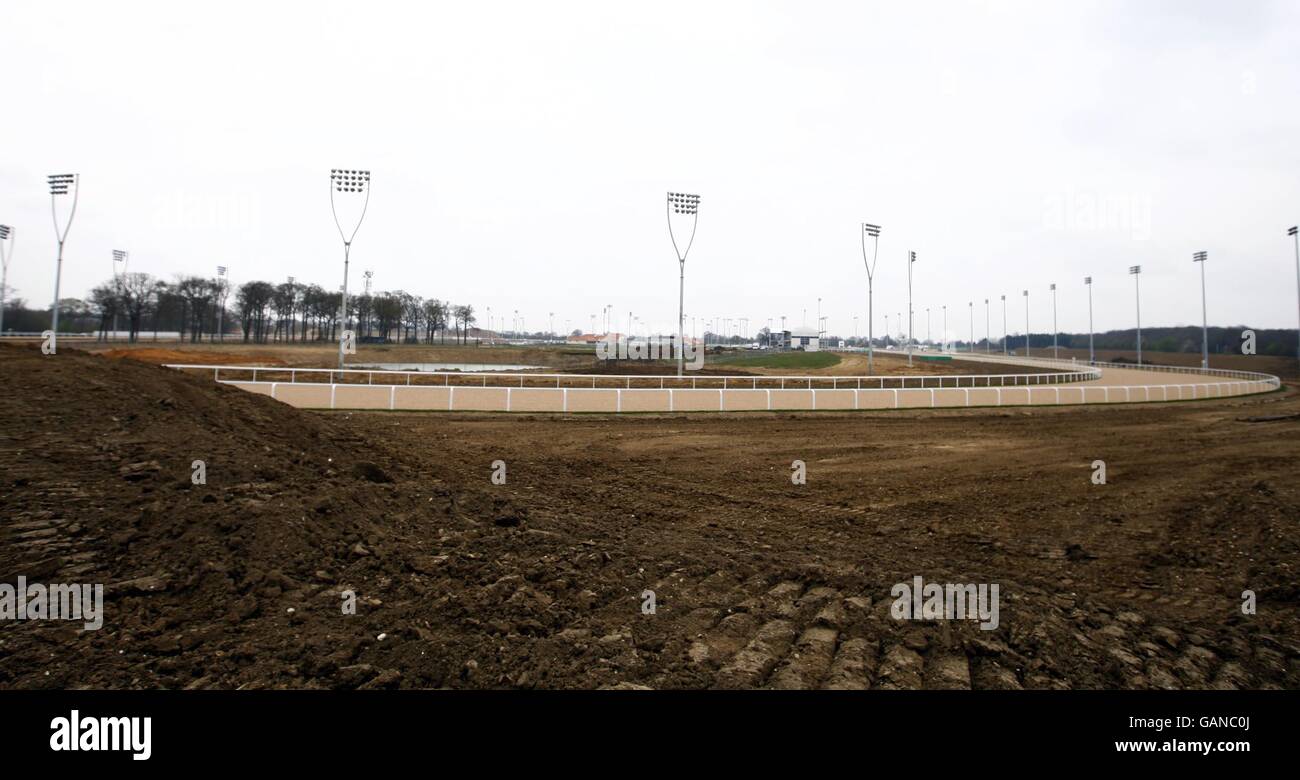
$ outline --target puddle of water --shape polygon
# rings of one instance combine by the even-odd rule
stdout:
[[[482,372],[497,372],[524,371],[545,367],[532,365],[489,364],[477,363],[368,363],[364,364],[349,364],[348,368],[359,369],[436,372],[456,371],[477,373]]]

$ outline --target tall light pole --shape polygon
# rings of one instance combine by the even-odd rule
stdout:
[[[1030,355],[1030,336],[1029,313],[1029,292],[1026,288],[1023,292],[1023,296],[1025,301],[1026,325],[1025,343],[1026,345],[1025,356],[1027,359]]]
[[[973,314],[973,300],[968,303],[969,316],[970,334],[969,352],[974,353],[974,337]]]
[[[228,271],[228,267],[223,265],[217,266],[218,286],[218,306],[219,310],[218,325],[218,340],[224,343],[224,307],[227,296],[226,287],[227,283],[226,278]]]
[[[948,335],[946,313],[947,307],[946,304],[942,306],[943,316],[943,321],[942,336],[943,342],[941,346],[941,351],[947,351],[948,343]]]
[[[1095,363],[1094,336],[1092,297],[1092,277],[1088,276],[1084,278],[1084,282],[1088,289],[1089,319],[1089,363]]]
[[[366,170],[340,169],[331,169],[330,202],[337,228],[344,243],[344,275],[341,296],[340,323],[338,350],[338,361],[340,370],[345,367],[345,346],[347,342],[348,304],[348,276],[351,244],[362,223],[367,209],[370,190],[370,172]],[[347,199],[355,201],[360,195],[361,203],[361,211],[350,233],[346,232],[339,219],[336,194],[347,193]]]
[[[3,324],[4,304],[7,286],[7,270],[12,254],[12,249],[16,236],[16,230],[8,225],[0,225],[0,267],[3,267],[0,271],[0,335],[3,335]]]
[[[1056,283],[1050,283],[1050,290],[1052,294],[1053,310],[1053,359],[1059,359],[1057,324],[1057,304]]]
[[[913,318],[912,287],[912,267],[916,261],[916,251],[909,251],[908,256],[908,306],[909,312],[907,337],[908,335],[908,345],[907,350],[909,367],[912,366]]]
[[[698,219],[699,195],[669,192],[667,196],[667,220],[671,239],[679,261],[679,299],[677,376],[682,377],[684,369],[684,264],[695,235]],[[690,220],[690,236],[684,249],[680,248],[673,232],[673,213]]]
[[[876,263],[878,247],[878,239],[881,228],[877,225],[862,222],[862,247],[864,263],[867,271],[869,284],[868,295],[868,375],[873,372],[874,341],[873,336],[873,291],[874,271]],[[873,239],[873,250],[870,262],[868,262],[864,243],[869,236]]]
[[[1136,339],[1137,347],[1137,364],[1140,366],[1142,362],[1142,350],[1140,316],[1140,281],[1141,265],[1130,266],[1129,273],[1135,277],[1135,292],[1137,323]]]
[[[1288,235],[1295,239],[1296,253],[1297,280],[1298,302],[1298,306],[1300,306],[1300,236],[1297,235],[1300,230],[1297,226],[1292,226],[1288,231]],[[1297,348],[1297,358],[1300,359],[1300,331],[1298,331]]]
[[[1007,323],[1006,296],[1005,294],[1000,294],[1003,312],[1004,335],[1003,340],[1004,356],[1010,355],[1009,354]]]
[[[931,308],[926,306],[927,318],[927,342],[928,346],[932,346],[931,329],[931,320],[930,316]]]
[[[118,310],[121,302],[122,292],[122,283],[124,279],[129,256],[128,252],[121,250],[112,250],[113,264],[113,275],[116,298],[114,305],[113,330],[113,339],[117,339],[118,323]],[[119,274],[118,267],[119,262],[122,266],[122,270]]]
[[[64,246],[76,209],[79,193],[79,174],[56,174],[47,176],[51,195],[51,210],[58,247],[56,267],[56,279],[52,315],[51,354],[57,354],[57,343],[59,308],[59,299]],[[70,189],[72,194],[72,203],[66,223],[60,232],[56,203],[58,196],[69,194]]]
[[[1194,253],[1194,262],[1200,263],[1201,270],[1202,284],[1203,324],[1203,335],[1202,368],[1208,370],[1208,326],[1206,302],[1205,281],[1205,262],[1207,258],[1207,254],[1204,250]]]

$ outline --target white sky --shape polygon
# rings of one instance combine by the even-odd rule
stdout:
[[[966,338],[968,302],[993,301],[993,336],[1001,335],[998,295],[1008,294],[1010,332],[1024,330],[1023,288],[1030,289],[1034,331],[1051,329],[1049,282],[1058,282],[1060,329],[1087,330],[1085,275],[1093,275],[1097,330],[1133,326],[1134,290],[1127,266],[1142,263],[1143,325],[1200,324],[1199,280],[1191,253],[1207,249],[1210,323],[1296,327],[1295,255],[1285,228],[1299,221],[1300,4],[1284,2],[1028,2],[1024,3],[712,2],[217,3],[7,2],[0,11],[0,221],[18,228],[9,284],[42,306],[53,293],[55,247],[45,175],[80,172],[83,192],[66,251],[63,295],[79,296],[111,274],[111,249],[131,250],[131,268],[169,277],[231,266],[233,282],[293,276],[332,287],[341,282],[341,245],[330,214],[327,183],[331,166],[373,171],[371,209],[354,245],[351,290],[371,268],[377,286],[474,304],[481,318],[519,310],[528,325],[584,328],[609,303],[625,328],[628,310],[666,332],[676,325],[677,265],[665,226],[665,190],[702,195],[698,236],[687,263],[686,316],[748,318],[754,331],[770,317],[813,326],[819,295],[832,332],[866,334],[866,281],[858,234],[862,220],[883,225],[876,295],[876,332],[906,308],[906,250],[915,250],[917,336],[925,337],[924,310],[948,306],[952,333]]]

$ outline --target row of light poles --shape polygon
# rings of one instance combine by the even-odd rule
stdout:
[[[344,368],[347,339],[347,302],[351,245],[367,212],[370,189],[371,171],[355,169],[330,169],[330,199],[336,225],[344,245],[344,270],[340,313],[339,366]],[[684,365],[684,264],[694,239],[698,221],[699,195],[669,191],[666,203],[669,232],[679,264],[678,375],[682,376]],[[51,211],[57,244],[56,275],[52,315],[51,349],[56,351],[63,252],[79,199],[79,174],[52,174],[47,177],[51,198]],[[863,257],[868,276],[868,372],[874,370],[874,276],[878,254],[879,225],[863,222],[861,228]],[[7,273],[17,230],[7,225],[0,226],[0,334],[3,330],[4,297],[7,284]],[[1203,324],[1202,367],[1208,369],[1208,321],[1205,284],[1206,251],[1199,251],[1193,254],[1193,262],[1201,263]],[[912,266],[916,261],[916,253],[910,250],[907,255],[908,271],[908,359],[911,366],[914,335],[914,309],[912,299]],[[360,201],[361,209],[349,233],[339,219],[338,200]],[[1137,363],[1141,364],[1140,282],[1141,265],[1133,265],[1128,272],[1134,276],[1137,320]],[[123,250],[113,250],[114,276],[120,292],[121,280],[126,277],[129,254]],[[1089,362],[1095,361],[1092,303],[1092,276],[1083,279],[1089,293]],[[1293,225],[1286,233],[1295,240],[1298,306],[1300,302],[1300,229]],[[1059,358],[1056,283],[1050,284],[1053,300],[1053,355]],[[674,226],[674,213],[690,224],[690,232],[684,247],[678,243]],[[71,195],[71,204],[64,222],[60,224],[58,209],[59,197]],[[1026,307],[1026,356],[1030,355],[1029,332],[1029,292],[1023,291]],[[986,351],[991,351],[989,340],[989,301],[986,297]],[[1005,295],[1002,295],[1004,327],[1004,353],[1007,347]],[[973,305],[970,301],[971,331],[970,350],[974,350]],[[228,268],[218,265],[219,284],[223,284]],[[865,243],[872,238],[873,248],[868,262]],[[604,308],[607,332],[612,305]],[[818,328],[823,327],[818,298]],[[365,272],[368,292],[372,271]],[[929,307],[927,307],[927,340],[929,336]],[[943,308],[945,334],[947,329],[945,304]],[[121,277],[116,272],[118,262],[122,264]],[[1300,341],[1298,337],[1297,356],[1300,360]],[[114,332],[118,326],[115,310]],[[554,312],[550,314],[552,333]],[[629,311],[629,332],[632,315]]]

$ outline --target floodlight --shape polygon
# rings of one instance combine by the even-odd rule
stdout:
[[[1136,323],[1137,322],[1136,334],[1137,356],[1137,364],[1141,366],[1142,360],[1142,348],[1140,318],[1140,281],[1141,265],[1135,265],[1129,267],[1129,274],[1134,275],[1135,279]]]
[[[8,225],[0,225],[0,265],[3,269],[0,269],[0,333],[3,333],[3,321],[5,294],[7,286],[7,270],[12,254],[12,245],[17,232]]]
[[[874,347],[874,336],[873,332],[874,324],[873,297],[874,271],[878,255],[878,241],[881,230],[881,226],[870,223],[862,223],[862,229],[861,240],[864,263],[868,276],[868,374],[873,373]],[[873,251],[870,262],[868,262],[864,244],[869,236],[873,241]],[[910,262],[909,264],[909,284],[910,282]]]
[[[345,263],[343,284],[341,288],[341,301],[338,351],[339,367],[343,368],[345,364],[344,352],[347,335],[348,313],[348,273],[350,257],[350,246],[364,219],[368,205],[371,175],[369,170],[341,169],[331,169],[330,177],[331,185],[330,193],[331,205],[337,227],[344,244]],[[335,199],[336,193],[345,193],[361,195],[361,210],[351,234],[346,232],[339,220],[338,209]]]
[[[671,240],[679,261],[679,312],[677,373],[679,377],[683,375],[684,369],[684,266],[686,258],[693,243],[698,222],[699,195],[669,191],[667,195],[666,205],[668,226]],[[683,250],[676,240],[673,223],[673,213],[689,217],[691,222],[690,236]]]
[[[79,176],[75,174],[54,174],[47,177],[51,195],[51,208],[58,247],[56,266],[56,281],[55,285],[51,327],[52,334],[51,343],[52,354],[57,353],[57,343],[59,308],[59,299],[64,246],[77,206],[79,191]],[[72,202],[65,225],[60,229],[57,215],[56,196],[69,194],[73,195]]]

